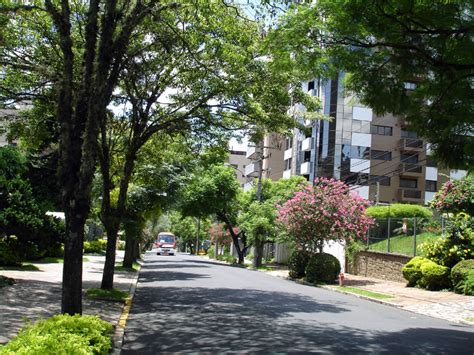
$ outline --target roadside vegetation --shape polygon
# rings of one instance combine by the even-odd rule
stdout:
[[[381,293],[371,291],[360,288],[353,287],[349,286],[338,286],[337,289],[343,292],[345,292],[355,294],[372,298],[381,300],[385,300],[394,298],[393,296]]]
[[[115,289],[110,289],[106,290],[99,288],[91,288],[86,290],[86,296],[93,299],[105,300],[116,301],[124,301],[129,297],[129,293],[113,288]]]
[[[48,319],[39,321],[34,324],[28,324],[21,329],[18,335],[13,338],[4,346],[0,346],[0,353],[7,354],[108,354],[112,344],[110,336],[113,329],[112,325],[95,316],[81,316],[57,315]]]

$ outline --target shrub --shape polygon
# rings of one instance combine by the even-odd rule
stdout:
[[[460,213],[447,223],[447,228],[446,237],[442,238],[420,245],[420,248],[424,256],[438,264],[443,265],[448,267],[452,267],[462,260],[474,258],[474,218],[464,213]]]
[[[0,266],[20,266],[23,260],[22,256],[19,252],[19,246],[18,239],[14,236],[5,236],[0,238]]]
[[[208,257],[213,258],[215,258],[215,246],[211,245],[213,246],[211,246],[207,249],[207,253]]]
[[[465,212],[469,214],[474,214],[474,175],[470,174],[461,179],[447,182],[443,185],[438,193],[436,193],[431,203],[431,207],[435,208],[441,212],[447,212],[452,213]]]
[[[228,254],[227,252],[223,254],[218,256],[218,260],[224,261],[232,264],[236,262],[235,257],[233,257],[229,252]]]
[[[301,278],[305,276],[305,272],[309,259],[309,253],[305,251],[301,250],[295,250],[291,255],[288,260],[289,277],[297,279],[297,278]]]
[[[337,258],[330,254],[324,253],[318,253],[311,256],[306,267],[306,280],[312,283],[323,282],[328,283],[333,282],[337,278],[341,268],[339,261]]]
[[[450,287],[449,272],[449,268],[445,266],[439,265],[431,261],[421,264],[421,271],[422,275],[421,279],[417,281],[418,286],[432,290],[437,290]]]
[[[33,325],[31,324],[23,328],[18,335],[11,340],[6,346],[0,348],[0,353],[33,354],[107,354],[112,345],[109,336],[112,330],[112,326],[108,323],[95,316],[65,315],[57,315],[48,319],[40,321]]]
[[[372,206],[367,208],[366,212],[368,216],[375,218],[389,218],[387,217],[396,218],[406,218],[415,217],[432,218],[432,212],[428,208],[421,206],[417,205],[405,204],[393,204],[389,206]]]
[[[418,256],[413,258],[406,264],[402,268],[403,277],[408,281],[408,286],[415,286],[422,276],[421,267],[424,263],[430,262],[429,259],[422,257]]]
[[[451,279],[454,287],[454,291],[458,293],[474,295],[474,259],[469,260],[465,260],[461,261],[454,266],[451,271]]]
[[[107,241],[103,239],[98,239],[100,240],[90,241],[85,241],[84,244],[84,253],[88,253],[101,254],[105,253],[107,244]]]
[[[125,250],[125,241],[119,240],[118,243],[118,250]]]

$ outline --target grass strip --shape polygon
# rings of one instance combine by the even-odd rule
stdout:
[[[474,317],[467,317],[469,318],[465,318],[465,320],[470,322],[474,322]]]
[[[121,263],[117,263],[115,266],[115,271],[121,271],[132,272],[136,272],[140,270],[141,266],[139,263],[135,262],[134,261],[132,268],[124,267],[123,267]]]
[[[21,271],[40,271],[40,270],[37,266],[30,264],[24,263],[20,266],[4,266],[0,267],[0,270]]]
[[[86,290],[86,296],[90,298],[97,299],[116,301],[125,301],[125,300],[129,295],[128,293],[117,289],[103,290],[105,289],[95,288],[91,288]]]
[[[389,299],[394,298],[393,296],[376,292],[370,291],[364,289],[348,286],[338,286],[337,289],[342,291],[344,292],[351,293],[376,299]]]

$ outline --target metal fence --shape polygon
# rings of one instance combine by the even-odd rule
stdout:
[[[427,218],[415,217],[413,218],[377,218],[374,226],[371,226],[368,232],[366,241],[368,250],[401,254],[409,256],[413,256],[420,255],[422,249],[419,245],[440,238],[445,229],[446,221],[444,217],[432,218]]]

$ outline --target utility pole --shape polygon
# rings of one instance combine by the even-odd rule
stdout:
[[[197,220],[197,231],[196,242],[195,253],[196,257],[198,255],[199,247],[199,242],[200,226],[200,217],[198,217]]]
[[[376,183],[376,205],[379,205],[380,195],[380,183],[378,180]]]
[[[263,199],[262,192],[262,185],[263,167],[264,151],[264,143],[263,138],[258,145],[259,149],[259,157],[257,161],[258,171],[258,176],[256,196],[257,202],[261,203]],[[259,255],[261,251],[260,245],[260,241],[256,241],[254,247],[255,248],[253,258],[253,267],[256,268],[259,266],[258,263]]]

